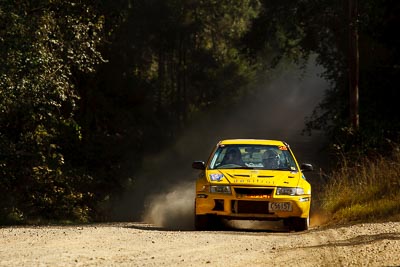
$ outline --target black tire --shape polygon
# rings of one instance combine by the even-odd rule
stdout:
[[[290,218],[284,219],[284,224],[289,230],[299,232],[301,231],[305,231],[309,229],[309,220],[310,222],[309,216],[306,218],[299,218],[301,217]]]
[[[209,228],[209,219],[207,215],[195,215],[195,229],[198,230],[208,230]]]
[[[198,230],[223,230],[225,227],[224,223],[222,221],[218,216],[212,215],[195,215],[195,229]]]
[[[309,217],[305,218],[295,218],[294,229],[294,231],[298,232],[300,231],[304,231],[308,230],[309,226]]]

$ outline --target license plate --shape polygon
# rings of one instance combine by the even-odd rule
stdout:
[[[292,206],[290,202],[269,202],[268,209],[269,207],[269,211],[292,211]]]

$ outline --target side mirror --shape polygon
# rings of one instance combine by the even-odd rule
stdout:
[[[313,171],[313,167],[312,164],[306,163],[302,163],[300,167],[300,168],[302,172]]]
[[[201,170],[205,170],[205,163],[202,161],[194,161],[192,164],[192,168]]]

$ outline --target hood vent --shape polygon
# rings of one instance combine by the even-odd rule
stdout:
[[[236,174],[232,176],[236,177],[250,177],[250,175],[246,175]]]
[[[232,178],[251,178],[249,177],[258,178],[273,178],[276,176],[272,175],[257,175],[256,177],[252,175],[246,174],[238,174],[224,173],[228,176]],[[294,178],[291,176],[289,176],[289,178]]]
[[[238,177],[242,178],[245,177],[250,177],[250,175],[246,174],[234,174],[226,173],[229,177],[233,178]]]

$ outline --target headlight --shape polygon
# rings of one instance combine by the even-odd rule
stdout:
[[[304,189],[299,187],[294,188],[288,187],[277,187],[276,191],[276,195],[292,195],[290,196],[299,195],[304,195]]]
[[[231,194],[231,190],[230,186],[227,186],[217,185],[215,186],[210,186],[210,193],[214,193],[227,194]]]

